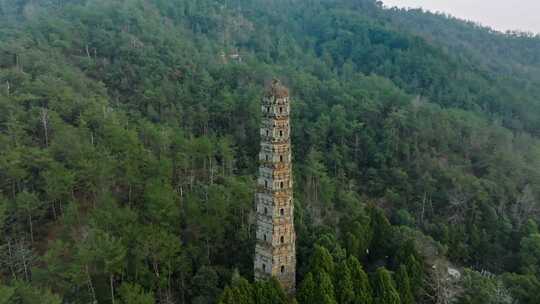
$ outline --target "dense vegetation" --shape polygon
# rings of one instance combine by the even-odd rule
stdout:
[[[372,0],[47,0],[0,0],[0,303],[288,303],[448,303],[449,299],[461,303],[539,303],[536,293],[540,288],[540,232],[537,225],[540,215],[540,37],[513,33],[502,34],[457,20],[419,11],[389,10]],[[253,191],[257,166],[259,105],[265,82],[277,76],[289,86],[294,97],[293,129],[298,267],[296,300],[284,294],[275,281],[252,283],[252,259],[254,246]],[[460,278],[448,276],[448,266],[462,270]]]

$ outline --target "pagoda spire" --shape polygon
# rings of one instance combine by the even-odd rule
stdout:
[[[279,281],[284,289],[289,292],[294,292],[295,288],[296,264],[295,243],[293,191],[291,146],[290,135],[290,104],[289,91],[278,80],[274,79],[267,89],[263,97],[261,106],[262,116],[260,131],[261,138],[259,158],[260,164],[255,201],[257,216],[256,244],[254,264],[255,280],[266,279],[273,276]]]

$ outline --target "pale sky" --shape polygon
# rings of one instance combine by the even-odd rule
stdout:
[[[444,12],[459,18],[474,21],[501,31],[512,30],[519,30],[537,33],[540,33],[540,0],[382,0],[385,5],[392,7],[396,6],[400,7],[421,8],[435,12]]]

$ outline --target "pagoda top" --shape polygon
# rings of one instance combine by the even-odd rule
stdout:
[[[278,79],[273,79],[270,85],[267,87],[265,95],[266,97],[270,97],[283,98],[289,97],[289,89],[284,86],[281,83]]]

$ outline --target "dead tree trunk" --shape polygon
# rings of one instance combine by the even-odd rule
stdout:
[[[114,276],[112,273],[110,276],[110,282],[111,294],[111,298],[112,304],[115,304],[114,287]]]
[[[29,210],[28,218],[30,233],[31,243],[34,244],[34,239],[33,226],[33,222],[31,213]]]
[[[8,253],[10,261],[13,261],[14,259],[13,249],[11,245],[11,241],[12,240],[8,239],[8,244],[7,242],[8,249]],[[12,275],[12,278],[15,280],[17,280],[17,275],[14,268],[13,263],[9,263],[9,267]]]
[[[97,300],[95,290],[93,286],[92,280],[90,274],[88,265],[85,265],[85,271],[87,279],[87,283],[89,288],[92,295],[93,302],[91,303],[97,303]]]
[[[45,108],[41,108],[40,114],[41,114],[40,116],[42,124],[44,130],[45,142],[46,147],[50,146],[49,145],[48,126],[48,119],[49,121],[48,114],[48,110]]]

